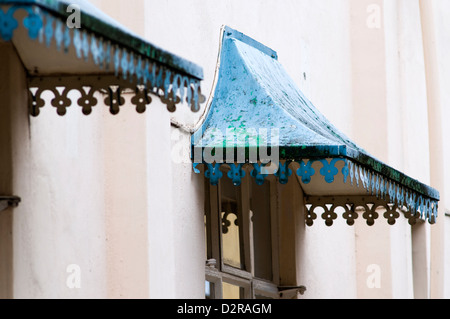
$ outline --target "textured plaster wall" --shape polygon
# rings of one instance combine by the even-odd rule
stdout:
[[[349,7],[347,2],[325,1],[243,1],[193,1],[146,1],[146,13],[159,12],[146,21],[147,38],[167,49],[201,65],[204,69],[205,77],[202,87],[204,94],[208,95],[212,86],[219,46],[220,27],[224,24],[243,32],[277,51],[281,62],[285,67],[290,75],[322,112],[342,130],[348,134],[352,133],[352,117],[351,71]],[[299,267],[301,284],[307,285],[309,291],[305,297],[320,298],[340,296],[346,298],[356,298],[354,230],[343,225],[337,225],[329,230],[319,226],[313,229],[306,229],[301,241],[295,246],[302,250]],[[177,121],[189,126],[196,125],[199,116],[181,109],[172,116]],[[191,170],[188,165],[183,168],[184,175],[189,175]],[[180,245],[181,241],[173,241],[174,248]],[[167,20],[169,16],[170,24],[161,29]],[[197,248],[201,247],[197,241]]]
[[[149,41],[202,66],[204,70],[203,92],[207,97],[212,87],[219,45],[219,28],[224,24],[243,32],[277,51],[280,61],[309,99],[341,130],[376,157],[426,183],[435,182],[433,176],[442,176],[438,182],[443,188],[442,226],[433,232],[440,245],[431,247],[431,227],[421,224],[412,230],[403,220],[393,227],[386,227],[382,218],[374,228],[369,228],[361,220],[353,229],[340,220],[331,229],[321,225],[299,230],[296,245],[298,249],[298,280],[309,288],[304,298],[375,298],[450,297],[450,256],[444,243],[450,240],[446,230],[450,226],[449,217],[443,216],[450,200],[449,136],[442,122],[442,131],[429,133],[435,123],[429,121],[430,86],[436,88],[443,119],[450,117],[450,94],[446,88],[450,80],[450,64],[447,60],[450,4],[445,0],[434,0],[433,15],[435,23],[437,76],[430,77],[423,42],[420,0],[319,0],[250,0],[246,1],[164,0],[91,0],[94,4]],[[44,109],[38,118],[28,120],[23,76],[18,59],[9,51],[10,68],[1,72],[13,72],[11,83],[15,83],[9,107],[13,119],[11,158],[0,158],[0,162],[10,165],[12,157],[14,176],[8,177],[13,191],[23,198],[23,203],[14,212],[13,222],[4,215],[0,217],[1,231],[12,231],[12,239],[0,245],[0,252],[9,254],[13,248],[13,282],[1,293],[19,297],[114,297],[201,298],[204,292],[203,179],[193,173],[189,160],[189,131],[197,124],[204,111],[194,114],[181,105],[176,113],[170,115],[156,98],[146,115],[138,115],[131,108],[113,117],[105,110],[97,110],[87,118],[74,108],[62,119],[50,108]],[[72,289],[67,285],[69,265],[79,266],[81,287]],[[371,288],[367,283],[374,265],[381,271],[381,287]],[[437,150],[442,154],[442,171],[432,167],[433,159],[429,153]],[[8,275],[10,265],[2,263],[0,267],[0,276]],[[170,125],[171,121],[182,125],[178,129]],[[442,134],[441,142],[436,142],[436,133]]]
[[[106,274],[105,193],[102,152],[103,148],[100,119],[96,114],[90,118],[84,117],[74,108],[63,118],[58,117],[52,108],[46,108],[38,119],[28,119],[25,84],[23,76],[14,93],[18,98],[10,107],[14,110],[15,118],[13,132],[14,190],[22,199],[22,203],[14,212],[13,239],[14,255],[13,290],[15,298],[93,298],[107,296]],[[79,276],[79,280],[73,281],[71,275]]]

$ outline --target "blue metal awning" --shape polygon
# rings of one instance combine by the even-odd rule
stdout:
[[[353,142],[328,121],[303,94],[278,61],[276,52],[241,33],[228,27],[222,29],[221,49],[214,88],[207,106],[207,114],[201,127],[192,137],[192,157],[196,173],[200,173],[200,165],[204,164],[206,177],[216,186],[224,175],[223,166],[228,167],[228,178],[232,179],[235,185],[240,185],[241,179],[249,173],[261,185],[272,173],[282,185],[297,175],[307,196],[346,195],[370,195],[374,201],[383,199],[385,203],[391,203],[411,213],[411,221],[416,217],[427,218],[431,224],[436,221],[439,192],[428,186],[379,161]],[[318,187],[307,187],[320,178],[323,184]],[[272,172],[264,167],[271,167],[274,160],[279,161]]]
[[[67,102],[67,93],[69,89],[59,93],[56,88],[63,86],[78,90],[83,94],[78,103],[86,115],[91,113],[95,101],[92,97],[94,91],[107,95],[105,101],[113,114],[117,114],[123,103],[122,90],[137,91],[133,101],[139,112],[143,112],[146,105],[150,104],[151,98],[148,93],[161,98],[170,111],[175,111],[175,105],[185,101],[194,112],[199,111],[201,101],[200,82],[203,78],[203,69],[193,63],[160,48],[140,37],[105,14],[86,0],[0,0],[0,41],[9,42],[14,45],[23,62],[28,74],[30,90],[30,113],[38,116],[40,107],[45,104],[40,95],[45,90],[53,92],[52,105],[57,108],[58,114],[64,115],[71,103]],[[79,26],[67,22],[73,19],[79,8]],[[91,91],[79,90],[79,86],[91,86]],[[80,76],[85,77],[80,82]]]

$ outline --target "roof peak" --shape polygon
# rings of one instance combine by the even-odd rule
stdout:
[[[222,30],[223,40],[228,39],[234,39],[242,42],[254,48],[271,57],[276,60],[278,60],[278,56],[277,52],[265,45],[246,35],[236,30],[231,28],[228,26],[224,25],[223,27],[222,25]]]
[[[207,162],[212,158],[218,163],[236,164],[235,149],[241,149],[243,158],[236,158],[240,164],[253,162],[251,149],[263,150],[258,159],[263,163],[265,148],[279,148],[278,160],[290,162],[301,162],[306,159],[323,161],[332,158],[354,163],[359,168],[353,172],[355,176],[364,176],[363,185],[373,192],[377,179],[381,178],[386,183],[382,186],[386,188],[389,181],[391,196],[397,195],[397,203],[402,192],[413,193],[422,199],[421,204],[439,201],[438,191],[409,177],[376,159],[352,141],[332,124],[305,96],[277,59],[276,52],[266,46],[231,28],[224,26],[221,31],[221,44],[216,79],[207,108],[207,115],[202,124],[192,138],[192,155],[195,163]],[[264,138],[270,133],[274,141],[270,137]],[[204,154],[210,157],[205,161]],[[397,192],[393,191],[397,184]]]

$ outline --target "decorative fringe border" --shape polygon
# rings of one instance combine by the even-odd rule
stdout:
[[[282,184],[287,184],[289,178],[294,172],[288,167],[293,163],[297,163],[301,166],[296,172],[304,184],[309,184],[316,174],[316,170],[312,166],[315,162],[320,162],[322,166],[320,173],[326,183],[330,184],[334,182],[339,170],[336,166],[337,163],[344,162],[344,166],[340,171],[343,177],[344,185],[349,183],[353,186],[360,187],[360,185],[366,190],[368,195],[375,197],[380,200],[393,204],[410,212],[424,220],[427,219],[430,224],[435,224],[438,214],[438,202],[409,189],[379,174],[348,159],[335,158],[331,159],[304,160],[300,161],[280,163],[279,169],[274,174],[278,181]],[[199,164],[193,164],[194,173],[201,174],[198,166],[203,164],[205,167],[205,177],[210,180],[211,185],[217,186],[220,180],[223,176],[220,166],[225,165],[229,167],[228,177],[232,180],[235,186],[241,185],[242,179],[246,175],[244,167],[248,167],[252,168],[251,175],[255,180],[258,185],[263,185],[268,175],[264,170],[265,165],[259,163],[251,164],[211,164],[205,163]]]

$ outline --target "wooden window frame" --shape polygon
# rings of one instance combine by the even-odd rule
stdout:
[[[277,198],[277,186],[275,181],[265,180],[269,185],[270,190],[269,207],[270,211],[272,276],[272,281],[261,279],[255,277],[254,253],[252,216],[250,199],[251,195],[250,174],[247,174],[242,180],[242,184],[237,198],[240,221],[243,233],[242,243],[245,269],[238,269],[224,263],[222,242],[221,197],[221,183],[217,186],[211,185],[208,180],[205,180],[206,199],[205,201],[206,227],[208,257],[216,261],[215,266],[207,265],[205,268],[205,274],[206,280],[214,284],[214,299],[223,299],[222,288],[222,283],[227,282],[238,286],[244,288],[244,299],[254,299],[258,296],[263,296],[269,298],[276,299],[280,298],[278,287],[280,282],[279,255],[278,215]]]

